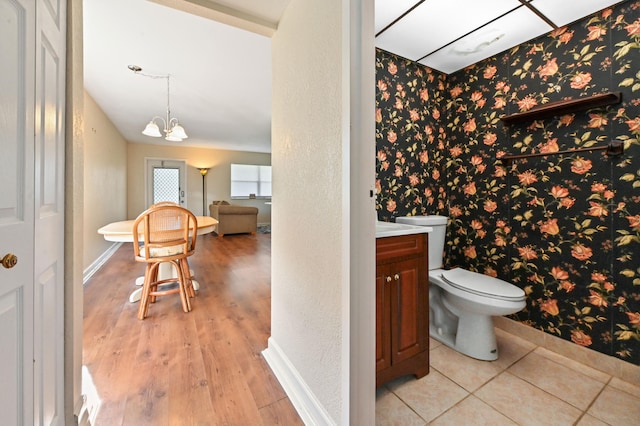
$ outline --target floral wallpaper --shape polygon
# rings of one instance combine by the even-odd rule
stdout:
[[[527,307],[511,318],[575,343],[640,366],[640,0],[622,3],[448,76],[378,49],[377,54],[376,142],[377,162],[378,219],[390,221],[401,215],[440,214],[450,217],[445,260],[447,267],[459,266],[512,282],[527,292]],[[506,125],[499,118],[550,102],[608,92],[622,92],[622,103],[544,119]],[[558,151],[606,145],[610,141],[621,141],[626,149],[621,156],[607,156],[604,151],[552,154]],[[546,156],[517,160],[508,165],[498,158],[505,154],[550,153]]]

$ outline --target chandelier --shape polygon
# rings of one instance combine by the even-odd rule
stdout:
[[[146,126],[142,133],[147,136],[156,137],[163,137],[157,122],[161,121],[163,126],[163,131],[165,134],[165,140],[170,141],[179,142],[188,137],[184,129],[179,123],[178,119],[174,117],[171,117],[170,108],[170,75],[153,75],[141,73],[142,69],[136,65],[129,65],[128,68],[138,74],[154,79],[165,78],[167,82],[167,96],[166,119],[159,116],[154,116]]]

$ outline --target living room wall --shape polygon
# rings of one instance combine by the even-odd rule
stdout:
[[[230,200],[230,164],[235,163],[265,165],[271,165],[271,154],[176,146],[128,143],[127,148],[127,185],[128,189],[127,202],[127,214],[129,219],[133,219],[146,208],[144,187],[145,179],[145,158],[158,158],[168,160],[184,160],[187,164],[186,202],[188,208],[197,215],[202,214],[202,195],[203,183],[199,168],[210,167],[209,173],[205,176],[206,198],[206,210],[205,215],[209,215],[208,207],[211,202],[217,200],[225,200],[237,205],[252,206],[259,208],[258,219],[258,224],[269,224],[271,220],[271,205],[265,203],[264,199],[246,200]]]
[[[577,344],[640,366],[640,269],[637,264],[640,241],[640,142],[640,56],[637,51],[640,41],[640,1],[627,1],[448,76],[380,50],[376,61],[377,96],[376,133],[378,214],[381,221],[414,214],[444,214],[450,218],[445,259],[448,267],[459,266],[509,281],[526,290],[527,308],[511,317],[529,326]],[[499,117],[562,99],[583,97],[611,91],[622,92],[622,103],[507,127]],[[551,153],[561,150],[606,145],[610,140],[624,143],[624,155],[610,158],[601,152],[573,153],[521,160],[508,167],[497,158],[505,154]]]
[[[98,229],[108,223],[122,220],[126,217],[127,174],[126,168],[127,156],[127,142],[120,134],[112,123],[89,94],[85,90],[84,95],[84,163],[83,260],[84,271],[110,247],[113,243],[105,241],[103,237],[97,233]]]

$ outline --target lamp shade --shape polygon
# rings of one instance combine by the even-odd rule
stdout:
[[[142,134],[153,137],[160,137],[162,136],[160,132],[159,128],[156,123],[152,120],[147,124],[145,128],[142,132]]]
[[[177,124],[175,124],[171,129],[171,135],[181,139],[185,139],[188,138],[188,137],[184,129],[181,125]]]
[[[183,139],[175,135],[174,134],[172,131],[168,131],[170,132],[167,132],[167,137],[166,135],[165,140],[169,141],[180,142],[183,140]]]

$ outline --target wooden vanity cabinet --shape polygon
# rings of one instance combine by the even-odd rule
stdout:
[[[428,233],[416,234],[377,238],[376,243],[376,387],[402,375],[413,374],[419,378],[429,373],[429,326],[428,289]]]

